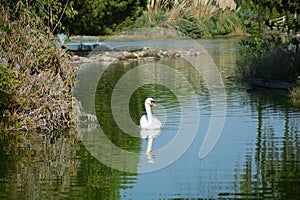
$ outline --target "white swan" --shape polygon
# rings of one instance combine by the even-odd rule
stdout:
[[[151,110],[151,106],[156,106],[155,100],[151,98],[147,98],[145,101],[145,107],[147,115],[143,115],[140,120],[140,127],[143,129],[161,129],[162,127],[162,123],[153,115],[152,114]]]

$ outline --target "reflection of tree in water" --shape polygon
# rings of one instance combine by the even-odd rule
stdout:
[[[114,170],[106,166],[93,157],[86,149],[76,138],[74,131],[71,130],[66,133],[55,133],[47,135],[42,133],[33,133],[16,136],[12,136],[1,134],[0,141],[0,154],[1,158],[0,165],[0,199],[63,199],[67,197],[67,199],[120,199],[120,189],[130,187],[135,181],[134,175]]]
[[[294,116],[290,117],[291,108],[286,105],[282,107],[279,105],[280,97],[271,97],[271,99],[277,98],[276,103],[272,106],[273,101],[264,95],[265,96],[257,97],[257,101],[252,102],[253,110],[257,110],[258,114],[258,119],[257,138],[254,153],[253,149],[249,149],[243,171],[237,168],[235,178],[235,194],[252,198],[290,199],[295,199],[299,196],[300,190],[300,150],[299,119]],[[275,134],[274,124],[269,121],[269,117],[276,114],[278,118],[284,118],[284,129],[282,135],[279,136]]]
[[[120,189],[126,189],[132,187],[132,184],[136,182],[136,174],[130,174],[125,172],[121,172],[113,169],[103,164],[96,159],[83,147],[78,153],[81,159],[81,164],[76,177],[79,186],[77,186],[81,192],[79,196],[85,199],[120,199]]]
[[[74,155],[73,153],[76,149],[77,142],[74,133],[69,132],[67,133],[54,133],[50,134],[36,133],[31,133],[18,135],[13,135],[1,134],[0,142],[1,160],[1,173],[0,178],[1,188],[0,198],[20,199],[50,199],[54,197],[60,198],[65,193],[70,191],[70,182],[72,177],[76,177],[79,161],[74,159]]]

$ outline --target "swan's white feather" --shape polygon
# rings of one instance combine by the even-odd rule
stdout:
[[[148,126],[148,119],[147,115],[143,115],[140,120],[140,127],[144,129],[145,128]]]
[[[147,115],[143,115],[140,120],[140,127],[143,129],[158,129],[162,128],[162,124],[158,119],[157,117],[153,115],[152,118],[152,123],[148,125],[148,117]]]

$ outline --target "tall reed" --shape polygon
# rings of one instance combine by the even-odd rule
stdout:
[[[204,22],[211,18],[213,16],[217,14],[219,10],[219,7],[216,5],[214,0],[189,0],[189,10],[192,15],[198,20],[201,22]]]
[[[204,35],[208,35],[228,34],[236,31],[239,26],[240,28],[240,21],[236,15],[235,11],[236,7],[234,0],[180,0],[148,0],[147,9],[141,17],[136,20],[135,27],[154,27],[152,26],[174,28],[184,33],[193,38],[198,38]]]
[[[171,6],[172,2],[173,1],[167,0],[148,0],[147,7],[147,12],[159,12],[169,10],[167,9]]]
[[[176,0],[171,8],[170,10],[169,8],[169,13],[167,22],[170,23],[174,23],[174,22],[179,20],[183,18],[189,14],[188,9],[188,4],[187,0],[183,0],[180,4],[178,0]]]

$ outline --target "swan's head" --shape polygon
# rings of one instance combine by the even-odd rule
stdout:
[[[156,104],[156,103],[154,99],[152,98],[148,98],[145,100],[145,104],[147,104],[151,106],[154,106],[155,108]]]

